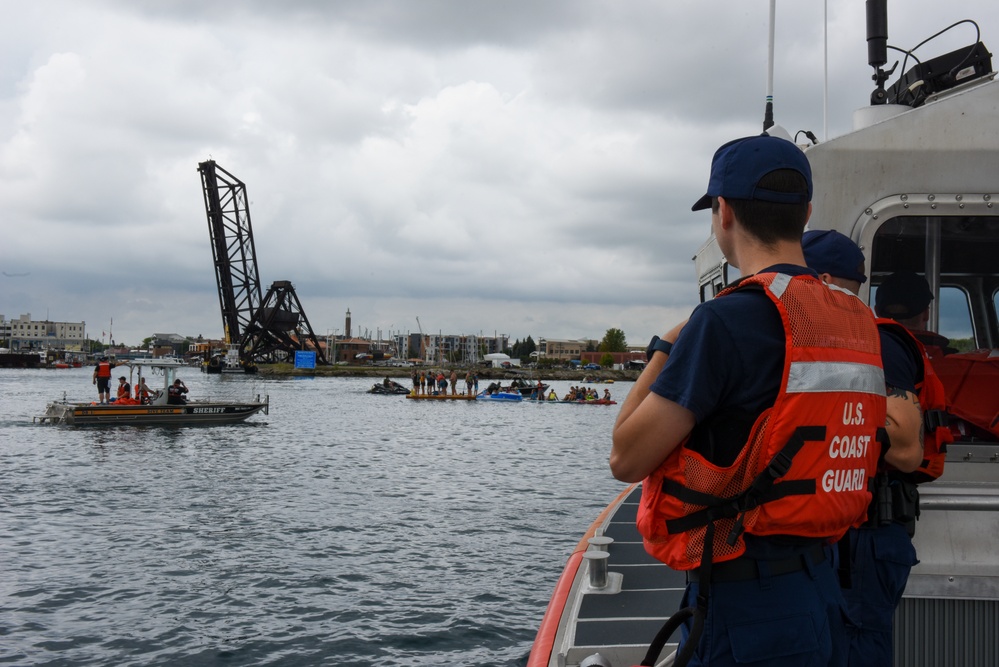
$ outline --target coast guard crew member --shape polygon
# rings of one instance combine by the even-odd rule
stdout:
[[[878,468],[873,501],[869,509],[867,522],[861,528],[851,528],[844,538],[840,554],[847,573],[841,580],[848,609],[849,667],[890,667],[893,663],[892,627],[894,611],[901,599],[912,566],[918,562],[909,531],[914,523],[915,489],[904,477],[920,468],[924,455],[923,411],[918,388],[924,385],[924,358],[914,337],[896,322],[878,320],[887,396],[886,428],[889,442]],[[866,280],[864,252],[850,239],[834,230],[812,230],[803,234],[802,245],[806,263],[827,283],[857,293]]]
[[[804,264],[800,239],[811,209],[811,171],[803,152],[789,141],[764,135],[731,141],[715,151],[707,192],[692,210],[711,208],[712,231],[727,260],[746,277],[694,311],[689,320],[650,342],[648,365],[625,400],[614,428],[610,465],[616,479],[644,482],[638,525],[650,554],[689,575],[682,611],[687,615],[678,661],[696,665],[843,665],[846,657],[843,599],[826,547],[865,519],[879,447],[875,438],[885,419],[884,382],[876,327],[870,310],[855,296],[827,287]]]

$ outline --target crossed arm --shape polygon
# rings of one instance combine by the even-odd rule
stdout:
[[[917,396],[913,392],[888,386],[887,391],[887,409],[886,428],[889,437],[890,447],[885,454],[885,461],[902,472],[911,472],[919,467],[923,459],[924,435],[922,412]]]
[[[613,430],[613,442],[610,457],[610,468],[615,478],[627,482],[641,481],[655,470],[683,440],[693,428],[696,420],[692,412],[676,403],[651,392],[650,387],[661,371],[668,358],[664,352],[656,352],[623,403]],[[686,320],[665,334],[661,339],[675,342]]]

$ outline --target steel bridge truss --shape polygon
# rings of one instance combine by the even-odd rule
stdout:
[[[291,282],[278,280],[272,284],[266,295],[262,296],[245,184],[211,160],[199,164],[209,229],[226,343],[239,345],[240,360],[250,363],[265,363],[285,360],[299,350],[310,349],[317,353],[317,363],[327,364],[326,355],[310,325]]]

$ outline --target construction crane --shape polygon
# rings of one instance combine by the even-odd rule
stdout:
[[[255,363],[271,363],[285,360],[297,351],[308,348],[317,353],[317,363],[328,364],[325,352],[314,332],[290,281],[275,281],[262,297],[245,184],[211,160],[198,164],[201,177],[226,343],[245,370],[252,371]]]

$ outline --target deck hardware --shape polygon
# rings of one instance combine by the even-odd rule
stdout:
[[[584,658],[580,663],[580,667],[612,667],[611,663],[598,652]]]
[[[597,550],[606,552],[609,548],[609,545],[613,543],[615,539],[605,536],[596,536],[588,539],[588,543]]]
[[[592,589],[602,590],[608,585],[608,565],[609,553],[604,551],[589,550],[583,553],[583,557],[587,559],[588,563],[588,570],[589,584]]]

